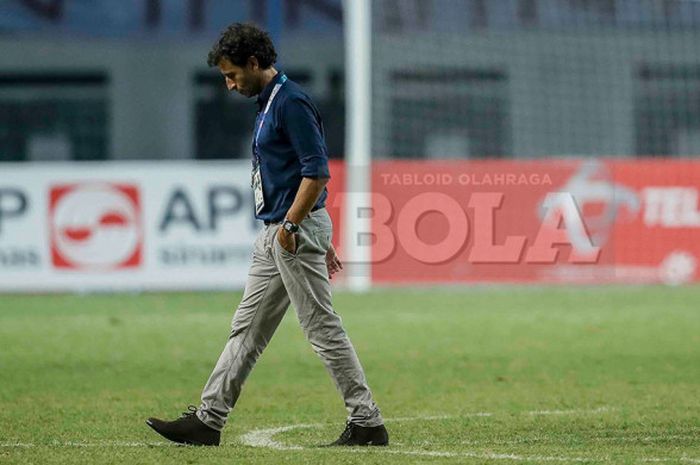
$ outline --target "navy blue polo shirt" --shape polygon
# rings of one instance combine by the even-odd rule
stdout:
[[[264,197],[264,208],[255,216],[261,220],[275,222],[282,221],[293,202],[303,177],[314,178],[329,178],[328,157],[321,117],[311,99],[297,83],[287,79],[274,97],[257,139],[258,154]],[[256,163],[255,137],[263,117],[265,108],[275,85],[281,82],[283,73],[279,72],[259,95],[257,101],[259,108],[254,130],[253,151],[253,163]],[[314,208],[319,208],[324,206],[328,194],[325,187]]]

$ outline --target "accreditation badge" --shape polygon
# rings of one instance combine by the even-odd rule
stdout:
[[[258,164],[253,170],[252,175],[252,185],[254,193],[255,207],[256,214],[260,214],[264,207],[264,200],[260,167]]]

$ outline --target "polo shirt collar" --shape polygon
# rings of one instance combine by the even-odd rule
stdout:
[[[270,81],[260,93],[257,98],[258,105],[262,108],[267,102],[270,96],[275,85],[279,83],[281,79],[284,74],[282,71],[278,71],[274,78]]]

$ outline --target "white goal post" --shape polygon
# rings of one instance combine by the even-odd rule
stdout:
[[[347,117],[346,118],[346,206],[343,232],[344,237],[347,284],[350,290],[360,292],[368,290],[371,285],[371,246],[368,240],[372,220],[367,210],[371,207],[371,55],[371,0],[344,0],[345,81]]]

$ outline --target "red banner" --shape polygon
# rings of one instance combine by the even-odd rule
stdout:
[[[700,162],[659,160],[588,160],[505,161],[378,161],[372,165],[372,281],[378,283],[535,282],[551,283],[662,282],[675,284],[699,280],[697,262],[700,255],[700,212],[698,208],[698,190],[700,186]],[[332,194],[343,192],[344,171],[342,165],[334,164]],[[332,196],[329,202],[337,231],[342,230],[340,209]]]

